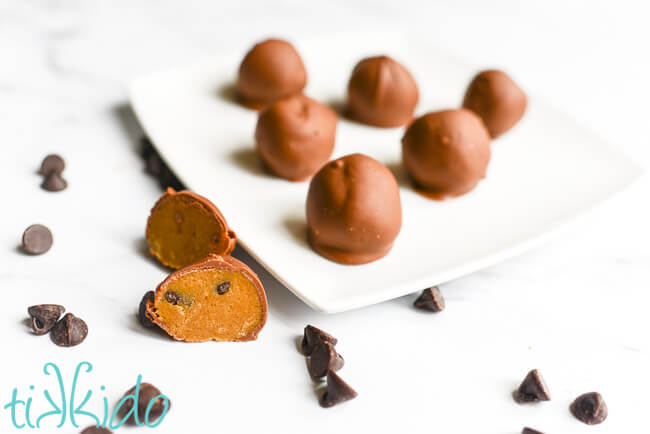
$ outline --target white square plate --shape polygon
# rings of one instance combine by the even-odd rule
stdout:
[[[412,191],[400,169],[402,129],[378,129],[340,119],[333,158],[359,151],[380,160],[393,170],[400,182],[403,207],[403,228],[391,252],[383,259],[362,266],[346,266],[331,262],[314,253],[306,242],[304,208],[308,183],[293,183],[265,174],[254,152],[254,131],[257,113],[234,104],[229,97],[243,51],[226,56],[216,53],[211,59],[139,78],[131,86],[131,103],[139,119],[161,155],[187,187],[209,198],[220,208],[247,251],[302,300],[317,311],[336,312],[361,307],[411,293],[431,285],[443,283],[523,252],[542,241],[549,233],[625,187],[641,174],[641,170],[624,156],[558,112],[531,96],[525,118],[510,132],[495,141],[487,179],[467,196],[442,202],[430,201]],[[336,37],[295,43],[309,71],[307,94],[326,103],[342,101],[350,72],[357,61],[368,55],[387,54],[408,66],[421,88],[417,114],[460,105],[465,88],[477,70],[422,42],[395,35]]]

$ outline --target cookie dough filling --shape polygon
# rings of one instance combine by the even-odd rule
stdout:
[[[234,258],[211,255],[200,262],[174,272],[156,288],[154,299],[147,302],[146,310],[149,318],[175,339],[188,342],[217,341],[244,341],[255,340],[265,324],[267,316],[267,302],[264,289],[256,274],[246,265]]]
[[[150,252],[154,256],[165,265],[174,268],[180,268],[194,263],[211,254],[228,255],[234,249],[236,242],[236,234],[230,230],[225,219],[215,205],[205,198],[188,191],[177,192],[170,187],[154,206],[149,217],[146,230],[146,237]]]

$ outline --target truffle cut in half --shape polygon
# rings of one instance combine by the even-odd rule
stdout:
[[[165,265],[174,268],[180,268],[196,262],[210,254],[229,255],[236,245],[236,235],[228,226],[226,220],[215,205],[207,199],[194,193],[187,191],[177,192],[169,187],[152,209],[146,226],[146,238],[150,253]]]
[[[217,341],[254,341],[265,324],[267,317],[267,300],[263,286],[256,274],[245,264],[229,256],[210,255],[202,261],[179,270],[167,277],[157,288],[153,300],[146,301],[146,313],[148,318],[175,339],[188,342]]]

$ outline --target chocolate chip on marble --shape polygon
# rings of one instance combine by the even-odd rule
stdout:
[[[537,369],[532,369],[527,375],[515,393],[515,398],[517,402],[524,403],[542,401],[550,401],[550,393],[541,375]]]
[[[229,281],[224,281],[217,286],[216,290],[219,295],[222,295],[226,293],[230,290],[231,286],[231,282]]]
[[[321,378],[325,376],[328,371],[338,371],[344,366],[344,360],[337,352],[332,344],[326,341],[322,341],[313,348],[309,362],[309,372],[312,378]]]
[[[112,432],[110,429],[103,427],[91,426],[86,428],[79,434],[112,434]]]
[[[327,387],[325,392],[320,399],[320,405],[327,408],[352,399],[358,396],[357,392],[353,389],[335,373],[332,371],[327,371]]]
[[[28,313],[31,318],[31,324],[35,335],[43,335],[49,332],[59,319],[61,315],[65,312],[65,308],[62,306],[54,304],[42,304],[38,305],[35,305],[28,308]]]
[[[62,177],[60,173],[55,172],[51,172],[46,175],[44,180],[41,186],[44,190],[52,192],[56,192],[64,190],[67,186],[67,182]]]
[[[144,295],[140,303],[138,311],[138,317],[142,325],[146,327],[151,328],[158,327],[149,317],[147,314],[146,308],[149,301],[153,302],[155,295],[154,291],[147,291]]]
[[[422,310],[426,310],[432,312],[439,312],[445,309],[445,301],[443,296],[441,292],[438,287],[432,287],[424,290],[418,298],[414,301],[413,305],[417,308]]]
[[[528,427],[524,427],[521,434],[543,434],[543,433],[539,431]]]
[[[163,398],[160,389],[149,383],[140,383],[136,412],[138,421],[145,422],[146,413],[151,401],[155,399],[154,403],[150,407],[148,418],[149,423],[155,422],[162,414],[167,406],[169,410],[171,403],[167,397]],[[120,410],[120,414],[124,416],[132,410],[134,406],[134,399],[127,399],[124,403]],[[124,398],[129,395],[133,396],[137,390],[135,385],[124,394]],[[127,423],[132,424],[136,424],[134,412],[130,414]]]
[[[38,174],[43,175],[47,175],[53,172],[60,174],[62,173],[65,167],[65,162],[61,156],[54,154],[50,154],[44,158],[39,169]]]
[[[589,392],[591,393],[586,393],[576,398],[570,407],[571,413],[579,420],[588,425],[594,425],[602,423],[608,417],[608,409],[606,404],[601,395],[597,392]]]
[[[53,243],[53,237],[51,231],[46,226],[39,224],[35,224],[28,227],[24,232],[22,238],[22,242],[23,250],[28,253],[34,255],[39,255],[48,251],[51,247]]]
[[[86,323],[81,319],[70,313],[68,313],[52,327],[50,335],[52,340],[56,345],[64,347],[70,347],[78,345],[84,341],[88,334],[88,328]]]
[[[307,325],[304,330],[304,334],[301,346],[302,353],[306,356],[310,356],[315,346],[322,341],[326,341],[330,343],[334,346],[337,344],[338,340],[334,337],[328,333],[322,330],[311,325]]]

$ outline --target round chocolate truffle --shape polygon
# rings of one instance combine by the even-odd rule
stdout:
[[[402,151],[404,165],[419,192],[431,198],[438,199],[462,195],[472,190],[485,175],[490,158],[490,136],[481,119],[474,112],[464,109],[457,109],[429,113],[415,120],[407,129],[402,139]]]
[[[363,59],[359,62],[354,69],[348,85],[348,96],[347,107],[348,115],[355,120],[370,125],[382,127],[394,127],[403,125],[412,120],[414,110],[418,102],[419,95],[416,83],[409,71],[401,64],[387,56],[380,56]]]
[[[305,68],[300,56],[294,47],[288,42],[276,39],[269,39],[255,45],[245,56],[240,66],[237,83],[237,91],[241,103],[251,108],[260,109],[276,100],[302,91],[306,84],[307,76]]]
[[[361,264],[371,262],[385,256],[390,250],[401,228],[402,218],[401,202],[398,184],[391,171],[381,163],[363,154],[351,154],[328,163],[315,175],[310,184],[306,206],[309,242],[315,251],[328,259],[345,264]]]
[[[258,154],[269,170],[274,174],[292,181],[301,181],[315,174],[329,159],[334,147],[337,122],[337,115],[332,109],[302,94],[296,94],[277,101],[268,106],[260,113],[255,133],[256,145]]]
[[[491,137],[495,138],[509,130],[522,118],[526,109],[527,101],[526,93],[505,73],[499,70],[488,70],[480,73],[473,79],[468,88],[464,98],[463,107],[471,110],[480,116],[488,129]]]

